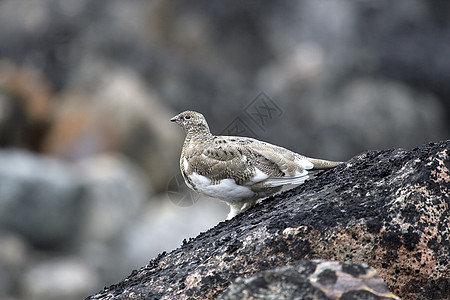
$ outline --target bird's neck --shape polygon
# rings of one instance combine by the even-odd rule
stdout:
[[[185,143],[191,143],[191,142],[195,143],[208,141],[213,139],[214,137],[210,131],[209,128],[195,128],[195,130],[190,130],[186,132],[186,136]]]

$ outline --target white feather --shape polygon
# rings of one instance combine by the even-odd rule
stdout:
[[[200,192],[212,197],[218,198],[227,201],[238,201],[247,198],[252,198],[255,194],[250,187],[246,186],[237,185],[234,179],[222,179],[219,183],[215,184],[211,184],[211,180],[203,175],[200,175],[194,172],[189,176],[196,189]]]
[[[294,185],[303,183],[305,180],[309,178],[308,173],[306,170],[301,173],[296,172],[301,175],[293,177],[273,177],[269,178],[264,181],[264,184],[269,187],[276,187],[284,185]]]
[[[255,168],[255,173],[253,177],[251,178],[251,182],[252,184],[260,182],[268,178],[269,176],[257,168]]]

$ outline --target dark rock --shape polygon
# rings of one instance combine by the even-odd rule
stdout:
[[[450,234],[449,221],[450,177],[449,162],[450,140],[428,144],[410,151],[399,149],[366,152],[355,157],[341,166],[323,173],[295,189],[267,199],[261,204],[229,221],[223,222],[171,252],[162,254],[121,282],[105,289],[88,299],[162,298],[167,299],[198,299],[219,297],[238,277],[248,278],[259,272],[290,264],[303,259],[324,259],[358,264],[365,263],[376,270],[392,292],[405,299],[444,299],[450,294]],[[365,269],[353,266],[341,270],[355,278],[359,278]],[[370,298],[362,291],[355,294],[345,294],[346,299]],[[324,273],[319,282],[332,283],[332,276]],[[264,288],[268,283],[261,278],[254,281],[257,286]]]
[[[400,299],[389,291],[386,285],[373,268],[363,265],[316,260],[312,261],[307,260],[303,260],[293,265],[285,266],[271,270],[259,272],[247,279],[238,278],[220,297],[220,299],[300,299],[378,299]],[[355,269],[359,270],[357,275],[346,272]]]

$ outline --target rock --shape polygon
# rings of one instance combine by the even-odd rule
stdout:
[[[15,92],[8,83],[0,86],[0,145],[20,146],[77,161],[106,152],[121,151],[138,165],[148,171],[149,185],[157,192],[164,192],[168,182],[179,171],[177,162],[183,133],[166,121],[174,114],[187,108],[202,111],[209,119],[213,132],[220,133],[237,118],[260,138],[308,155],[343,160],[366,149],[409,148],[431,140],[447,139],[450,132],[450,93],[449,18],[450,4],[421,0],[338,1],[320,0],[282,1],[201,1],[190,3],[171,0],[146,1],[96,0],[40,0],[26,1],[2,0],[0,6],[0,52],[3,59],[13,62],[16,67],[0,66],[0,81],[5,78],[21,78],[13,81],[20,87]],[[118,222],[104,227],[105,239],[76,246],[95,250],[88,258],[95,266],[104,266],[104,273],[114,277],[111,263],[120,259],[116,233],[120,231],[122,222],[132,215],[126,212]],[[247,108],[265,109],[255,98],[262,90],[281,108],[282,115],[274,119],[266,118],[264,126],[257,126]],[[15,232],[26,232],[18,224],[28,220],[27,230],[35,226],[37,232],[25,234],[40,241],[45,223],[36,221],[31,213],[23,217],[0,219],[1,224],[7,222]],[[29,67],[44,76],[43,85],[29,89],[35,81],[4,74],[30,74]],[[65,226],[47,229],[67,231],[44,243],[50,247],[66,245],[60,237],[73,240]],[[137,225],[124,229],[127,234],[129,229],[139,238],[139,232],[147,233],[145,226],[159,227],[136,218]],[[149,244],[144,238],[133,244],[131,255]],[[75,210],[64,222],[84,221]],[[395,248],[390,251],[393,258],[403,259],[402,252]],[[402,232],[399,237],[387,235],[386,241],[404,240]],[[56,92],[57,98],[48,98],[47,86]],[[50,205],[40,204],[49,212],[60,212]],[[410,272],[410,266],[402,266],[397,273]],[[383,226],[375,219],[368,227]],[[433,290],[426,283],[419,289]],[[398,281],[394,274],[390,287]],[[425,264],[430,253],[421,257]],[[427,272],[435,272],[433,267],[426,267]],[[1,185],[0,196],[7,192]],[[91,236],[102,236],[97,230]],[[410,243],[416,236],[410,233]],[[165,222],[168,231],[173,227]]]
[[[16,234],[4,231],[0,231],[0,299],[6,299],[8,295],[17,294],[17,283],[29,261],[30,255],[29,246],[26,241]]]
[[[83,96],[87,108],[98,100],[91,93],[92,89],[106,89],[108,97],[121,90],[136,95],[126,84],[135,80],[119,81],[114,79],[121,69],[129,69],[159,100],[150,102],[152,107],[156,102],[175,113],[188,108],[200,111],[211,118],[213,131],[220,133],[238,114],[242,114],[258,93],[264,90],[282,108],[283,116],[261,129],[250,120],[246,123],[262,138],[306,154],[341,160],[363,150],[396,147],[410,147],[429,141],[449,137],[450,89],[447,83],[450,74],[449,44],[450,24],[447,17],[450,5],[443,2],[438,6],[427,0],[376,1],[342,1],[310,0],[249,3],[240,1],[200,1],[196,3],[181,3],[175,0],[155,1],[133,0],[125,4],[119,0],[99,0],[94,2],[85,0],[36,0],[31,3],[5,0],[0,2],[0,51],[4,57],[19,65],[31,66],[42,71],[62,97],[76,86],[87,94]],[[149,138],[158,137],[158,129],[150,130],[144,126],[145,122],[136,122],[138,130],[125,136],[131,139],[127,153],[135,155],[148,166],[160,162],[145,157],[148,147],[139,154],[139,140],[151,143]],[[94,150],[102,140],[102,121],[93,124],[93,133],[80,132],[80,145],[85,140]],[[357,102],[358,114],[351,109],[336,111],[341,106],[347,108]],[[155,185],[159,192],[166,182],[164,178]],[[296,138],[279,133],[296,131]],[[73,122],[65,127],[79,129]],[[161,169],[174,168],[160,163]],[[386,102],[391,109],[381,110]],[[74,112],[73,121],[79,118]],[[417,115],[420,120],[411,122]],[[361,94],[365,98],[356,101]]]
[[[366,149],[384,149],[396,144],[406,147],[413,147],[412,140],[435,140],[439,138],[441,128],[445,127],[446,118],[443,107],[433,95],[421,93],[398,82],[361,78],[350,81],[334,94],[310,104],[310,112],[318,123],[316,132],[308,130],[310,135],[316,135],[319,144],[323,144],[328,151],[326,157],[333,155],[344,158],[357,145],[365,145]],[[337,139],[332,136],[338,132],[351,132],[351,135],[344,135]],[[326,109],[332,102],[332,106]]]
[[[386,285],[376,272],[376,270],[365,265],[315,260],[314,261],[302,260],[295,264],[260,272],[246,279],[239,278],[221,295],[219,299],[228,300],[239,299],[243,300],[258,299],[321,299],[325,300],[332,299],[381,299],[385,300],[392,299],[400,299],[389,291]]]
[[[123,243],[124,237],[128,234],[129,228],[139,221],[142,216],[151,191],[145,184],[145,176],[140,168],[124,156],[117,153],[107,153],[83,159],[76,165],[76,169],[80,175],[82,184],[86,189],[82,200],[89,206],[82,218],[80,238],[77,244],[77,254],[99,273],[102,286],[118,280],[128,273],[129,268],[136,265],[130,264],[123,252],[129,245]],[[144,239],[144,237],[134,236],[139,239]]]
[[[125,157],[116,153],[104,154],[85,159],[78,163],[76,168],[81,178],[80,180],[85,188],[84,201],[90,205],[84,216],[83,233],[84,238],[110,243],[117,239],[132,222],[136,220],[148,199],[149,192],[151,191],[145,184],[145,176],[142,171]]]
[[[139,270],[134,271],[124,281],[106,288],[88,299],[159,298],[164,299],[192,299],[217,298],[239,277],[247,278],[259,272],[291,264],[302,259],[323,259],[356,264],[365,263],[376,270],[392,292],[404,299],[444,299],[450,292],[450,230],[449,226],[450,170],[450,140],[422,146],[411,150],[396,149],[377,151],[369,151],[355,157],[337,168],[324,172],[317,177],[296,188],[267,199],[257,206],[229,221],[223,222],[185,243],[179,248],[169,253],[163,253]]]
[[[79,225],[85,208],[82,200],[83,188],[76,173],[67,165],[49,157],[39,156],[20,150],[0,150],[0,227],[20,234],[34,246],[48,248],[68,246],[76,239],[80,229]]]
[[[219,1],[202,1],[193,6],[169,0],[156,2],[150,11],[152,23],[150,35],[154,43],[170,51],[171,57],[177,64],[166,63],[164,73],[171,69],[182,78],[175,83],[171,83],[172,77],[160,77],[156,89],[172,107],[181,108],[191,107],[201,111],[215,121],[211,126],[214,132],[220,132],[236,117],[247,116],[245,122],[259,137],[306,154],[341,159],[368,149],[381,149],[393,147],[410,147],[432,140],[446,139],[449,135],[449,100],[450,90],[445,83],[450,73],[450,61],[445,54],[449,47],[444,41],[450,33],[449,21],[443,19],[444,11],[448,14],[449,5],[442,5],[442,10],[424,0],[398,1],[392,6],[389,1],[368,2],[364,1],[328,1],[324,0],[280,1],[275,5],[268,0],[257,4],[234,1],[224,4]],[[261,105],[259,109],[266,122],[262,129],[254,124],[246,111],[260,91],[267,92],[282,110],[282,118],[272,120]],[[295,139],[290,135],[280,135],[279,132],[296,132]],[[351,109],[352,104],[357,104],[358,112]],[[430,48],[437,52],[430,56]]]
[[[27,270],[23,276],[22,287],[24,291],[26,299],[47,300],[68,299],[79,299],[84,295],[93,290],[99,281],[97,276],[92,267],[76,258],[65,258],[63,259],[54,259],[36,264]]]
[[[171,163],[179,160],[179,154],[183,140],[182,131],[168,121],[176,113],[171,113],[161,104],[161,100],[147,88],[140,75],[132,70],[107,63],[92,62],[93,67],[82,70],[79,76],[87,82],[81,83],[77,81],[65,95],[59,100],[62,104],[58,106],[58,112],[44,144],[46,152],[58,157],[73,161],[81,161],[90,157],[94,157],[102,153],[117,152],[122,153],[143,170],[148,178],[148,183],[156,193],[165,191],[170,178],[178,172],[178,165]]]
[[[154,200],[145,207],[141,209],[142,213],[139,217],[134,219],[134,223],[127,227],[123,235],[121,254],[121,260],[125,262],[127,266],[140,266],[148,262],[149,257],[155,257],[160,253],[164,251],[169,251],[180,246],[183,240],[187,238],[196,236],[201,232],[205,231],[215,225],[226,217],[228,206],[210,198],[201,197],[197,199],[195,204],[189,207],[178,207],[176,209],[169,199]]]
[[[39,76],[37,72],[24,68],[20,68],[7,61],[0,60],[0,147],[20,147],[35,151],[42,151],[42,143],[50,125],[54,106],[49,83]]]

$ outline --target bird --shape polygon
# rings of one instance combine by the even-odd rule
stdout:
[[[285,148],[252,138],[239,136],[217,136],[212,134],[205,118],[201,113],[187,110],[169,119],[185,130],[186,134],[179,161],[181,173],[187,186],[191,189],[205,195],[221,200],[230,206],[230,211],[227,217],[228,220],[254,206],[259,200],[279,192],[283,186],[297,185],[302,183],[309,178],[308,171],[313,170],[320,170],[334,168],[343,162],[339,162],[310,158],[296,153]]]

